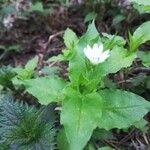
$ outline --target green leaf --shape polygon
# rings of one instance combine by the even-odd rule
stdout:
[[[38,56],[35,56],[33,59],[29,60],[25,66],[25,69],[33,71],[37,66],[38,60]]]
[[[61,61],[65,61],[65,57],[61,54],[57,55],[59,56],[54,56],[48,59],[47,62],[54,62]]]
[[[85,17],[84,22],[86,23],[93,20],[94,19],[96,19],[97,15],[97,13],[93,12],[88,13]]]
[[[145,100],[145,99],[137,95],[130,92],[123,91],[119,90],[103,90],[99,92],[102,97],[103,101],[103,105],[102,116],[99,121],[99,127],[108,130],[113,128],[117,128],[121,129],[122,128],[126,128],[132,125],[136,122],[142,119],[147,112],[148,112],[150,107],[150,103],[146,101]]]
[[[92,136],[93,139],[96,140],[102,140],[115,139],[115,137],[113,135],[112,131],[108,131],[104,129],[101,129],[97,128],[94,132]]]
[[[59,74],[62,69],[61,68],[56,66],[52,67],[45,66],[41,71],[42,74],[50,76],[54,76]]]
[[[145,43],[145,42],[150,40],[150,30],[149,29],[150,25],[150,21],[148,21],[146,22],[141,25],[139,25],[141,26],[137,28],[133,35],[133,39],[134,43],[137,41],[139,42],[137,44],[139,45],[137,47],[142,44]]]
[[[115,26],[119,23],[123,21],[124,19],[125,21],[125,16],[118,14],[120,15],[117,15],[113,18],[112,25]]]
[[[80,95],[77,92],[73,91],[75,92],[70,92],[67,96],[65,101],[64,102],[61,115],[61,122],[64,126],[66,134],[70,147],[71,150],[83,150],[84,147],[91,136],[93,131],[97,126],[98,121],[101,116],[101,111],[102,107],[101,98],[99,94],[97,93],[93,93],[89,94],[84,97]]]
[[[97,42],[99,37],[99,33],[96,28],[94,20],[93,21],[91,24],[89,24],[87,31],[80,39],[79,44],[83,46],[82,47],[88,46],[86,45],[88,44],[94,44],[92,43],[91,42],[96,39],[96,43]]]
[[[46,105],[50,103],[50,102],[57,101],[57,102],[62,100],[62,98],[60,97],[62,93],[63,88],[65,88],[66,84],[63,80],[57,77],[40,77],[42,78],[38,78],[29,80],[25,80],[23,83],[25,86],[27,91],[38,99],[40,104]]]
[[[17,77],[15,77],[19,80],[26,80],[32,78],[32,77],[34,73],[34,71],[37,66],[38,61],[38,57],[37,56],[33,58],[34,59],[29,60],[25,66],[25,68],[19,67],[14,68],[14,70],[17,74]],[[15,85],[15,82],[14,83]]]
[[[66,46],[68,49],[72,49],[77,42],[78,41],[78,37],[76,35],[72,30],[68,28],[65,32],[64,35],[64,42]]]
[[[42,2],[37,2],[34,4],[32,4],[31,9],[31,11],[36,11],[43,12],[44,11]]]
[[[62,128],[59,132],[57,137],[59,138],[57,138],[58,148],[61,150],[70,150],[69,146],[65,132],[64,128],[63,130]]]
[[[150,67],[150,52],[138,51],[138,56],[142,61],[143,65],[147,67]]]
[[[111,51],[110,57],[105,62],[101,64],[99,64],[98,69],[97,69],[101,77],[102,75],[102,77],[105,76],[110,73],[115,73],[121,69],[124,68],[131,66],[132,63],[136,57],[136,53],[129,53],[129,51],[128,50],[121,47],[114,47]]]
[[[144,133],[148,132],[148,126],[147,125],[149,124],[147,120],[146,122],[146,120],[142,118],[140,121],[134,123],[133,126],[134,126],[139,129]]]
[[[111,49],[117,45],[120,46],[124,46],[126,43],[125,39],[123,37],[115,35],[108,34],[106,33],[102,33],[102,34],[106,39],[107,37],[107,42],[105,39],[105,46],[107,43],[107,49]]]

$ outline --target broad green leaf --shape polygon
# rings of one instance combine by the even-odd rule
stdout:
[[[76,34],[70,29],[69,28],[65,31],[64,36],[64,42],[67,48],[70,49],[74,47],[74,44],[76,44],[78,40],[78,38]]]
[[[137,28],[133,35],[133,39],[135,43],[137,39],[138,41],[138,46],[144,43],[145,43],[145,42],[150,40],[150,21],[148,21],[146,22],[141,25],[139,25],[141,26]]]
[[[111,51],[110,57],[105,62],[101,64],[100,63],[98,67],[98,71],[100,75],[101,76],[105,76],[110,73],[115,73],[121,69],[124,68],[131,66],[132,63],[136,57],[136,54],[134,53],[128,53],[130,52],[126,49],[119,47],[114,47]]]
[[[130,92],[123,91],[119,90],[103,90],[99,92],[102,97],[103,101],[103,105],[102,116],[99,121],[99,127],[108,130],[113,128],[117,128],[121,129],[122,128],[126,128],[132,125],[137,121],[141,120],[148,111],[149,111],[150,107],[150,103],[143,98],[137,95]]]
[[[62,100],[62,97],[60,97],[61,94],[63,89],[66,85],[66,83],[61,79],[57,77],[40,77],[42,78],[38,78],[29,80],[26,80],[22,83],[25,85],[26,89],[27,93],[28,92],[37,98],[41,104],[46,105],[50,103],[51,102],[57,101],[57,102]]]
[[[142,60],[144,66],[149,67],[150,67],[150,52],[139,51],[138,53],[138,57]]]
[[[92,134],[92,132],[97,126],[98,120],[101,116],[101,111],[102,107],[101,98],[99,94],[97,93],[92,93],[84,97],[80,95],[76,92],[71,92],[73,93],[69,93],[69,94],[64,102],[61,115],[61,122],[64,126],[66,134],[70,147],[71,150],[83,150],[83,149],[87,142],[90,138]]]

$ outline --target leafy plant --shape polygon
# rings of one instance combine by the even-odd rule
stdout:
[[[69,62],[69,81],[65,81],[57,77],[43,77],[35,79],[26,80],[22,83],[25,85],[27,91],[38,99],[40,103],[46,105],[52,102],[58,102],[62,104],[61,118],[61,122],[64,127],[66,136],[71,150],[82,150],[90,139],[92,135],[93,130],[98,127],[102,129],[109,130],[115,128],[121,129],[130,127],[130,126],[135,124],[135,122],[140,121],[149,110],[150,108],[150,103],[143,98],[131,92],[113,88],[115,89],[103,88],[104,80],[108,74],[116,73],[123,68],[126,68],[132,65],[132,63],[137,56],[137,49],[139,45],[149,40],[149,36],[141,34],[141,30],[145,30],[145,24],[148,26],[149,22],[144,24],[138,29],[134,32],[133,37],[132,43],[133,44],[129,43],[131,49],[126,49],[124,39],[120,38],[118,43],[118,37],[114,35],[113,37],[109,35],[99,36],[99,34],[93,22],[92,24],[90,24],[87,31],[82,37],[78,38],[75,33],[71,29],[67,29],[64,35],[64,40],[66,47],[62,54],[49,60],[50,61],[55,60],[65,61]],[[141,41],[136,42],[142,37]],[[132,46],[136,43],[136,47]]]
[[[16,75],[15,72],[14,72],[12,67],[8,66],[2,66],[0,70],[0,85],[1,85],[6,88],[14,89],[13,83],[12,83],[11,79]]]
[[[23,150],[29,150],[27,149],[34,150],[38,150],[49,149],[53,150],[56,149],[56,143],[55,139],[56,135],[56,129],[54,125],[55,119],[56,121],[54,110],[54,105],[49,105],[38,110],[34,107],[29,106],[25,103],[22,102],[18,100],[14,101],[13,97],[11,96],[5,96],[2,100],[1,98],[0,107],[0,143],[4,145],[5,147],[9,147],[9,149]]]
[[[138,54],[139,57],[142,61],[144,66],[149,67],[150,67],[150,52],[139,51]]]
[[[14,71],[14,73],[15,71],[17,75],[12,79],[13,84],[16,85],[21,85],[23,80],[27,80],[32,78],[35,74],[35,69],[37,66],[38,61],[38,57],[34,57],[34,58],[28,61],[24,68],[19,66],[20,67],[17,67],[13,69]]]

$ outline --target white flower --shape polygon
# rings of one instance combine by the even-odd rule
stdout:
[[[85,56],[89,59],[91,63],[95,65],[103,62],[110,56],[110,50],[103,51],[103,44],[101,43],[100,45],[96,44],[93,45],[93,47],[90,47],[88,44],[86,48],[84,48],[84,52]]]

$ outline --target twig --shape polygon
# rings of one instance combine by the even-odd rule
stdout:
[[[119,143],[121,143],[118,145],[122,145],[120,144],[124,143],[134,135],[135,129],[132,129],[127,136],[126,136],[122,139],[121,139]]]
[[[119,148],[115,145],[109,141],[108,140],[104,140],[104,142],[105,142],[109,145],[117,150],[120,150],[120,148]]]
[[[52,35],[50,35],[48,40],[46,44],[46,47],[45,48],[47,49],[49,44],[51,43],[52,39],[64,33],[64,31],[59,31],[61,32],[58,32]]]
[[[146,142],[147,145],[149,145],[149,143],[147,137],[145,133],[143,133],[143,137],[145,142]]]

